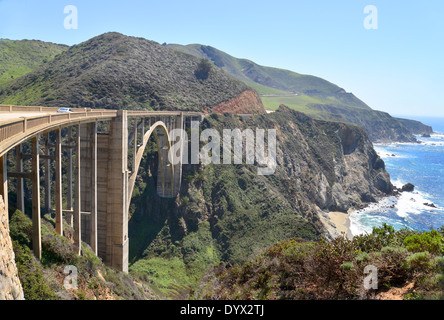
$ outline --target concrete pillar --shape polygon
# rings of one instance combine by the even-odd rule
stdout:
[[[128,168],[127,164],[128,146],[127,110],[119,110],[116,118],[113,118],[110,128],[110,134],[108,148],[108,170],[107,175],[108,179],[107,188],[107,213],[108,217],[107,221],[106,242],[106,263],[111,266],[121,271],[128,272],[128,245],[129,241],[128,236],[128,209],[129,205],[128,192]]]
[[[96,122],[81,126],[80,137],[81,135],[81,194],[82,230],[82,239],[90,245],[93,251],[97,254],[97,127]]]
[[[17,209],[24,213],[25,213],[24,194],[24,179],[19,177],[17,177],[17,183],[16,187],[17,201],[16,206],[17,204]],[[22,144],[19,144],[16,148],[16,171],[19,172],[23,172],[23,165],[22,148]]]
[[[168,137],[164,130],[157,126],[155,134],[157,138],[158,147],[160,151],[159,154],[158,177],[157,184],[157,192],[159,196],[164,197],[172,197],[173,192],[172,177],[172,167],[168,157],[169,152],[168,143]],[[168,118],[164,117],[160,119],[167,127],[168,123]]]
[[[4,202],[5,212],[8,212],[8,194],[7,173],[7,153],[6,153],[1,157],[0,158],[0,194],[2,197]]]
[[[73,210],[73,193],[72,189],[73,179],[73,174],[72,153],[72,148],[68,148],[67,155],[67,162],[68,160],[67,169],[67,181],[68,179],[67,188],[67,210]],[[71,125],[68,129],[68,145],[71,145],[73,142],[72,130],[72,126]],[[71,222],[71,227],[72,225],[72,220]]]
[[[76,143],[75,147],[76,151],[76,165],[75,176],[74,199],[74,215],[73,219],[74,225],[74,244],[76,252],[79,254],[81,253],[81,240],[82,242],[81,235],[81,181],[80,183],[81,175],[81,156],[80,133],[81,125],[76,125]]]
[[[136,166],[137,144],[138,146],[137,141],[138,137],[137,133],[138,129],[137,120],[136,118],[134,121],[134,132],[133,149],[133,157],[132,170],[134,173]]]
[[[90,244],[93,252],[97,255],[98,251],[98,237],[97,226],[98,228],[97,219],[97,158],[97,123],[92,123],[91,126],[91,210],[91,235]]]
[[[184,127],[184,120],[183,111],[182,113],[181,111],[180,116],[176,117],[175,122],[175,129],[177,129],[181,130],[181,134],[180,139],[183,143],[179,153],[173,154],[173,158],[180,157],[180,161],[174,166],[174,177],[173,196],[175,196],[179,193],[181,184],[182,174],[182,163],[183,155],[185,148],[186,146],[187,148],[188,141],[184,141],[184,137],[183,133]]]
[[[34,255],[35,255],[37,259],[41,260],[41,228],[40,205],[40,178],[39,163],[40,159],[39,150],[39,135],[32,137],[32,221],[33,233],[32,238]]]
[[[108,181],[109,148],[109,134],[99,134],[97,137],[97,228],[98,256],[102,258],[108,264],[107,258],[107,228],[108,224],[107,221],[109,218],[107,204]]]
[[[45,173],[44,177],[45,185],[44,183],[45,189],[45,213],[51,213],[51,184],[50,163],[50,158],[49,160],[50,152],[49,147],[50,141],[50,137],[48,132],[45,137],[45,156],[44,163]]]
[[[62,141],[61,134],[61,129],[55,129],[56,136],[55,147],[55,207],[56,215],[55,213],[56,227],[56,231],[59,235],[63,235],[63,220],[62,209],[63,211],[62,204],[62,154],[61,139]]]

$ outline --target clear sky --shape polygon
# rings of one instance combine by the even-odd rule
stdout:
[[[395,115],[444,116],[444,62],[444,0],[275,0],[271,1],[229,0],[144,0],[107,1],[96,0],[0,0],[0,38],[15,39],[36,39],[71,45],[79,43],[106,32],[115,31],[128,35],[142,37],[159,42],[186,44],[195,43],[210,45],[236,57],[249,59],[263,65],[287,69],[301,73],[316,75],[336,84],[360,98],[374,109],[385,111]],[[66,29],[63,22],[70,13],[63,13],[66,5],[74,5],[77,9],[78,29]],[[366,29],[363,22],[370,13],[364,13],[364,9],[368,4],[377,8],[377,29]]]

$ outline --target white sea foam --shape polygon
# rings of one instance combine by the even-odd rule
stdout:
[[[444,141],[421,141],[422,146],[423,145],[434,146],[444,146]]]
[[[444,139],[444,134],[442,133],[434,132],[436,133],[433,133],[431,134],[431,138],[440,139]]]
[[[357,235],[365,233],[371,233],[373,226],[380,226],[384,223],[391,224],[391,225],[395,224],[400,228],[404,227],[409,228],[407,220],[411,215],[417,215],[427,211],[427,212],[432,213],[444,212],[444,208],[438,206],[429,200],[430,196],[427,193],[419,191],[414,191],[412,192],[402,192],[400,196],[392,196],[381,199],[379,202],[371,204],[363,209],[352,212],[350,216],[350,231],[353,235]],[[396,187],[400,188],[405,184],[402,180],[397,180],[392,182]],[[400,219],[394,220],[386,214],[390,211],[394,212]],[[436,206],[436,207],[429,206],[432,204]]]
[[[384,159],[391,158],[411,158],[411,156],[405,156],[407,155],[397,153],[387,149],[388,145],[374,145],[374,149],[380,158]]]

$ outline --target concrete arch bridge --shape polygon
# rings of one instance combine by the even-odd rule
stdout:
[[[174,197],[178,194],[181,182],[182,168],[180,161],[168,161],[182,154],[172,154],[169,132],[174,129],[184,129],[192,121],[202,121],[203,114],[193,112],[165,112],[85,109],[71,109],[73,113],[57,113],[58,108],[35,107],[0,105],[0,195],[8,209],[8,178],[15,178],[17,198],[17,208],[24,211],[24,179],[30,179],[32,186],[33,251],[37,258],[41,259],[41,214],[55,211],[56,231],[63,236],[63,217],[73,226],[76,251],[80,254],[82,241],[88,243],[94,252],[108,265],[122,271],[127,272],[129,247],[128,230],[128,211],[138,171],[146,145],[152,135],[156,140],[158,155],[158,170],[157,193],[162,197]],[[8,165],[7,153],[14,153],[15,164]],[[62,180],[62,169],[66,174],[67,190],[63,191]],[[31,162],[30,170],[25,173],[24,164],[25,159]],[[26,144],[31,146],[26,150],[22,147]],[[40,202],[44,202],[43,209]],[[44,172],[41,178],[40,171]]]

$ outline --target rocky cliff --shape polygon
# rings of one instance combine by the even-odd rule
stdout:
[[[221,133],[225,129],[275,129],[277,133],[276,161],[277,165],[275,173],[267,176],[258,175],[257,165],[233,164],[184,165],[182,189],[176,200],[159,199],[155,194],[155,176],[146,175],[138,190],[139,196],[133,198],[135,209],[130,221],[129,230],[132,246],[130,250],[133,271],[161,275],[164,269],[155,269],[167,264],[175,269],[168,279],[173,283],[174,274],[184,274],[190,277],[195,277],[205,271],[208,266],[221,262],[242,263],[255,256],[265,248],[276,242],[293,237],[316,240],[323,236],[331,238],[338,234],[329,226],[325,213],[331,210],[345,212],[351,208],[360,208],[392,192],[392,186],[383,162],[376,153],[364,129],[355,125],[313,119],[303,114],[281,106],[279,110],[270,114],[239,116],[225,113],[208,115],[201,125],[201,131],[211,127]],[[157,172],[153,166],[153,157],[142,164],[145,172]],[[187,277],[183,276],[179,282]]]
[[[5,209],[2,197],[0,195],[0,300],[24,300],[24,294],[18,275],[12,243],[9,232],[8,214]]]
[[[265,109],[259,96],[255,91],[251,90],[246,90],[239,95],[226,102],[223,102],[213,107],[212,111],[216,113],[223,113],[225,112],[237,114],[258,114],[265,113]]]
[[[407,119],[399,118],[395,118],[400,122],[413,134],[417,135],[428,134],[432,134],[434,129],[430,126],[424,124],[419,121]]]

